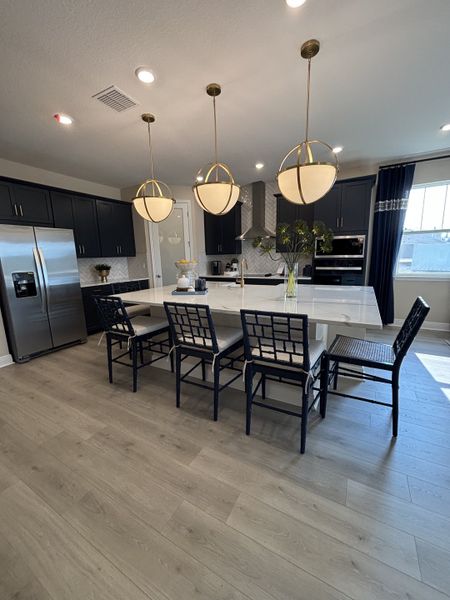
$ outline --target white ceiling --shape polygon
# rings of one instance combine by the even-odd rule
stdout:
[[[272,180],[284,154],[303,138],[306,64],[299,56],[300,43],[313,36],[321,40],[322,48],[312,67],[311,135],[346,148],[339,158],[345,163],[376,162],[418,153],[439,151],[450,147],[450,135],[439,131],[440,124],[450,121],[450,80],[448,76],[450,0],[309,0],[299,9],[289,9],[282,0],[45,0],[2,0],[0,7],[0,50],[1,72],[0,105],[0,157],[118,187],[133,185],[147,175],[146,127],[140,120],[141,112],[152,111],[158,118],[153,130],[157,175],[171,183],[191,183],[198,168],[212,158],[212,107],[203,87],[212,80],[222,84],[224,93],[218,98],[219,158],[228,163],[241,184],[260,178]],[[113,83],[141,103],[136,107],[118,114],[90,97]],[[143,86],[133,72],[140,65],[150,65],[158,77],[153,86]],[[51,118],[55,112],[68,112],[76,121],[70,129],[60,126]],[[260,160],[266,164],[264,171],[256,171],[253,164]]]

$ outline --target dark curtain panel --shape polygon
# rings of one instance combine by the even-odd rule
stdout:
[[[382,169],[379,172],[375,208],[372,249],[369,283],[374,287],[379,306],[383,324],[394,323],[394,306],[393,275],[400,246],[408,199],[414,176],[415,164],[411,164]]]

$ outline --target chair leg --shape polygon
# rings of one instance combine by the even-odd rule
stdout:
[[[301,427],[300,450],[301,455],[305,453],[308,416],[308,389],[305,385],[302,392],[302,406]]]
[[[250,435],[251,426],[252,408],[253,386],[253,374],[251,366],[247,365],[245,376],[246,398],[246,435]]]
[[[327,402],[328,382],[329,376],[329,361],[328,357],[324,356],[322,360],[321,370],[320,387],[320,413],[322,418],[325,418],[326,414]]]
[[[334,370],[335,368],[335,373],[333,381],[333,389],[336,390],[338,385],[338,372],[339,364],[336,360]]]
[[[181,349],[176,347],[175,352],[175,366],[176,388],[176,407],[179,408],[180,406],[180,399],[181,377]]]
[[[174,352],[172,351],[173,345],[172,337],[170,332],[170,330],[168,334],[169,352],[169,357],[171,372],[174,373],[174,355],[173,357]]]
[[[141,340],[139,343],[140,360],[141,366],[144,362],[144,356],[143,347],[143,343]]]
[[[398,428],[399,406],[399,372],[394,370],[392,377],[392,417],[393,437],[397,437],[398,433]]]
[[[132,363],[133,381],[133,392],[135,393],[137,390],[138,368],[137,364],[138,352],[138,343],[134,339],[130,347]]]
[[[108,369],[109,383],[113,384],[113,372],[112,351],[112,341],[111,337],[107,334],[107,359]]]
[[[204,359],[201,360],[202,379],[204,381],[206,381],[206,364]]]
[[[266,399],[266,378],[265,374],[262,374],[261,385],[261,389],[262,399]]]
[[[214,387],[213,410],[213,415],[214,421],[218,420],[219,396],[220,374],[220,360],[217,356],[214,364],[213,377],[214,381],[213,385]]]

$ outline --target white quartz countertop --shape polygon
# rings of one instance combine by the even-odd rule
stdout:
[[[148,279],[148,277],[141,277],[139,278],[128,278],[110,279],[109,278],[107,282],[101,282],[100,280],[96,282],[80,282],[80,286],[81,288],[88,287],[95,287],[105,285],[110,285],[116,283],[131,282],[136,281],[140,281]]]
[[[164,301],[209,305],[212,311],[227,314],[239,314],[240,309],[250,309],[284,313],[307,314],[311,322],[370,328],[382,328],[382,322],[373,288],[365,286],[351,286],[299,285],[298,298],[287,300],[284,296],[284,285],[249,285],[242,288],[236,284],[223,282],[208,282],[208,295],[187,295],[177,296],[171,295],[174,285],[116,295],[126,301],[147,304],[151,306],[162,306]]]

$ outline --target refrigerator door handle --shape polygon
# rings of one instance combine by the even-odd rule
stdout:
[[[33,247],[33,254],[35,262],[38,280],[40,289],[41,299],[42,312],[47,312],[47,304],[46,287],[41,264],[40,255],[37,249]]]

